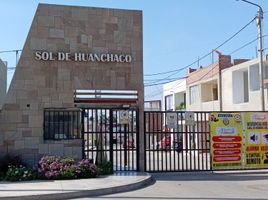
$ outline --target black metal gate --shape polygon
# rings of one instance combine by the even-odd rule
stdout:
[[[138,110],[134,108],[129,109],[101,108],[83,108],[82,127],[82,136],[84,141],[83,154],[84,158],[92,159],[94,163],[99,164],[99,163],[110,162],[113,164],[113,171],[138,171],[138,145],[139,141],[138,132],[139,129],[138,124]]]
[[[209,112],[196,112],[192,113],[192,122],[194,123],[189,125],[185,117],[185,112],[150,111],[145,111],[144,117],[145,145],[145,170],[150,172],[165,171],[202,171],[211,170],[210,161],[210,143]],[[175,118],[174,123],[170,125],[168,117],[170,115]]]

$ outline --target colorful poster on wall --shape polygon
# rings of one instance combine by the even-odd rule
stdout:
[[[248,167],[268,167],[268,113],[260,112],[246,112],[244,114],[246,135],[245,140],[245,155],[246,153],[245,160],[245,166]]]
[[[243,130],[241,113],[218,113],[214,112],[210,114],[210,127],[211,135],[212,165],[212,169],[235,168],[242,166],[242,144]]]

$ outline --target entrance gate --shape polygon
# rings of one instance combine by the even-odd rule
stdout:
[[[209,112],[191,112],[192,122],[187,119],[187,112],[149,111],[145,111],[144,115],[145,147],[145,170],[149,172],[170,171],[206,171],[211,170],[210,161],[210,137],[209,116]]]
[[[139,141],[138,126],[138,110],[135,108],[124,109],[106,108],[82,108],[82,127],[83,149],[83,157],[86,158],[91,159],[97,164],[109,161],[113,164],[113,171],[138,171],[138,145]]]

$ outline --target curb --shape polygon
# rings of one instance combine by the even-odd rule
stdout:
[[[107,188],[97,189],[91,190],[87,190],[71,192],[67,192],[51,194],[33,195],[24,196],[8,197],[0,197],[0,200],[2,199],[9,200],[52,200],[65,199],[70,199],[77,198],[90,197],[104,195],[119,193],[131,191],[143,188],[144,187],[151,185],[155,183],[155,181],[152,176],[148,173],[148,177],[138,182],[132,183],[125,185],[118,186]]]

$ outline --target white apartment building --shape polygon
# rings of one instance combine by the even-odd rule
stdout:
[[[237,59],[231,62],[231,56],[219,55],[219,59],[220,60],[205,68],[195,69],[189,69],[188,76],[186,82],[186,106],[188,111],[221,111],[221,107],[223,111],[257,111],[261,110],[261,98],[258,59],[251,60]],[[266,80],[268,76],[268,62],[266,57],[264,61],[264,66],[266,73]],[[267,99],[267,83],[264,90],[266,110],[268,110]],[[218,72],[221,68],[221,74]]]
[[[181,79],[167,83],[163,85],[163,110],[170,111],[181,110],[185,110],[186,104],[186,78],[182,78],[184,79]]]
[[[259,67],[259,59],[254,59],[234,66],[228,69],[222,70],[222,81],[223,85],[222,89],[223,101],[222,100],[223,106],[223,110],[230,110],[239,111],[243,110],[252,111],[258,111],[262,109],[261,104],[260,78]],[[265,110],[268,110],[267,91],[267,84],[264,84],[264,92]],[[264,66],[265,77],[267,80],[268,74],[268,62],[265,58],[263,67]]]
[[[6,95],[7,85],[7,62],[3,61],[0,58],[0,109],[1,109],[4,102],[4,99]]]

